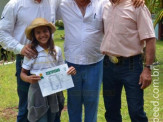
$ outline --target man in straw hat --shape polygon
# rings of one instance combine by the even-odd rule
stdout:
[[[100,51],[100,46],[102,41],[103,35],[103,28],[102,17],[103,5],[109,1],[105,0],[62,0],[58,9],[57,13],[63,21],[65,30],[65,40],[64,45],[65,57],[68,64],[73,66],[77,69],[77,74],[73,78],[74,83],[75,87],[68,89],[68,106],[69,122],[82,122],[82,110],[84,104],[85,116],[84,122],[97,122],[97,114],[99,95],[101,85],[103,68],[103,56]],[[137,7],[137,2],[141,4],[141,0],[135,2]]]
[[[40,17],[47,19],[49,21],[51,21],[51,13],[50,0],[10,0],[5,7],[2,14],[0,22],[0,46],[1,44],[4,49],[14,52],[16,55],[16,66],[17,86],[17,90],[19,98],[19,109],[17,119],[18,122],[24,122],[28,121],[27,118],[27,96],[29,85],[30,84],[25,82],[20,79],[21,65],[24,56],[29,57],[27,58],[35,57],[36,53],[32,50],[30,49],[29,45],[25,45],[29,43],[29,40],[27,40],[24,33],[25,29],[35,18]],[[58,4],[54,4],[54,6],[57,5]]]

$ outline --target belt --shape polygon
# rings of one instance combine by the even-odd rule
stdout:
[[[123,61],[128,59],[132,59],[132,61],[134,57],[142,56],[142,54],[137,54],[139,55],[129,56],[131,57],[127,57],[119,56],[121,57],[111,56],[107,56],[112,63],[117,64],[118,64]]]

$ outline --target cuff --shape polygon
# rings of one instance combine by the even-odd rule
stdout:
[[[22,67],[23,69],[30,70],[30,68],[27,64],[26,66],[23,62]]]
[[[140,40],[142,40],[150,38],[157,38],[154,36],[156,35],[152,33],[150,34],[140,34]]]
[[[21,54],[22,48],[23,50],[24,45],[20,44],[18,44],[15,48],[15,49],[14,53],[17,54]]]

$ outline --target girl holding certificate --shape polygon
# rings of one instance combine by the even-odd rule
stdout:
[[[22,65],[21,78],[25,81],[31,83],[30,86],[28,94],[28,120],[34,122],[50,122],[54,121],[56,113],[59,111],[58,100],[56,93],[45,97],[42,96],[40,88],[38,82],[41,78],[40,76],[36,76],[40,71],[60,65],[64,63],[61,50],[58,46],[54,46],[54,43],[52,39],[52,33],[56,30],[54,25],[50,23],[46,20],[42,18],[37,18],[26,28],[25,32],[27,39],[31,40],[31,45],[32,49],[36,51],[38,53],[37,57],[30,59],[24,56],[24,60]],[[70,67],[67,73],[71,75],[75,75],[76,71],[74,67]],[[31,75],[28,74],[33,74]]]

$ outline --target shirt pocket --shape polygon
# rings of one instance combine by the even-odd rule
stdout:
[[[94,17],[92,21],[93,25],[95,28],[95,29],[100,30],[104,27],[103,26],[102,17],[94,15]]]
[[[92,16],[90,16],[87,20],[87,26],[96,30],[100,30],[104,28],[103,27],[102,16],[100,16],[95,13],[96,14],[92,14]]]

